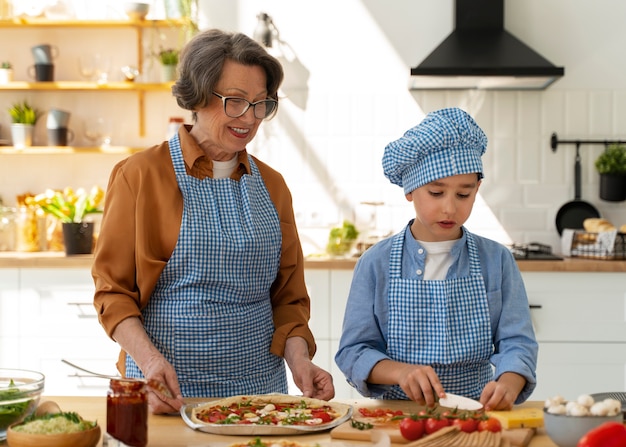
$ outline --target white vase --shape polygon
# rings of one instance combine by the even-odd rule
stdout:
[[[12,143],[15,148],[21,148],[28,147],[32,146],[34,130],[35,126],[30,124],[11,123],[11,129]]]
[[[0,68],[0,84],[7,84],[13,81],[13,69],[9,68]]]
[[[161,65],[161,81],[164,82],[171,82],[176,80],[176,65]]]

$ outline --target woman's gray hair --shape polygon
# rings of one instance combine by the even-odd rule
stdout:
[[[216,29],[210,29],[196,35],[188,42],[181,52],[178,67],[178,78],[172,88],[172,92],[179,106],[186,110],[192,110],[204,107],[208,104],[215,86],[221,76],[224,63],[227,59],[249,66],[260,66],[265,71],[267,79],[266,83],[267,96],[278,101],[278,90],[284,76],[283,68],[278,60],[272,56],[258,43],[243,33],[230,33]],[[192,116],[194,123],[197,115],[193,112]]]

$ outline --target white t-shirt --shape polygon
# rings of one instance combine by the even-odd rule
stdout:
[[[230,176],[238,162],[238,157],[236,156],[230,160],[226,161],[220,161],[212,160],[213,164],[213,178],[217,179],[226,178],[230,177]]]
[[[448,240],[450,241],[434,242],[417,241],[423,246],[427,253],[425,265],[424,280],[445,280],[448,271],[452,263],[452,259],[450,256],[450,251],[457,240]]]

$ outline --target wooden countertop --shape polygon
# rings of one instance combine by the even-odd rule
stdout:
[[[224,445],[243,440],[239,437],[209,434],[193,430],[185,424],[181,417],[177,416],[150,415],[148,423],[149,428],[148,439],[149,446],[164,446],[173,447],[209,445],[209,443],[225,443]],[[97,420],[104,434],[106,430],[106,397],[65,397],[43,396],[41,401],[50,400],[55,401],[63,411],[75,411],[87,420]],[[341,402],[350,404],[356,407],[372,407],[378,405],[388,408],[405,408],[409,405],[417,405],[407,401],[379,401],[368,399],[360,399],[356,400],[341,400]],[[323,442],[328,443],[331,439],[328,431],[315,434],[298,436],[298,441],[312,445]],[[528,447],[558,447],[544,434],[543,429],[539,429],[536,435],[532,439]],[[542,407],[542,402],[526,402],[523,406]],[[367,446],[372,444],[368,442],[348,441],[352,444]],[[272,437],[276,439],[284,438],[284,435]],[[189,399],[190,403],[198,399]],[[254,437],[246,438],[248,441]],[[97,445],[102,446],[102,441]]]
[[[29,253],[15,252],[0,252],[0,268],[91,268],[93,255],[82,255],[66,256],[64,252],[33,252]],[[626,272],[626,260],[603,260],[579,258],[567,258],[562,261],[524,260],[517,261],[519,267],[522,272]],[[309,257],[305,261],[305,269],[325,269],[352,270],[358,258]]]

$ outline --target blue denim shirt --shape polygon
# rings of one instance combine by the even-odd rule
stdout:
[[[348,380],[363,396],[378,397],[388,390],[388,386],[368,383],[367,379],[375,364],[390,357],[386,353],[389,314],[388,309],[389,263],[392,237],[376,244],[365,252],[356,265],[346,308],[341,339],[335,361]],[[524,377],[527,382],[515,403],[522,403],[530,397],[536,385],[536,366],[538,350],[531,319],[528,300],[522,278],[514,258],[508,249],[499,243],[473,234],[479,253],[482,273],[487,292],[494,350],[490,360],[494,367],[494,381],[504,372],[514,372]],[[412,236],[409,223],[404,231],[404,250],[402,256],[402,277],[420,279],[423,275],[427,253]],[[466,228],[464,233],[451,250],[453,262],[447,274],[447,279],[467,276],[469,272],[469,257],[466,242]]]

